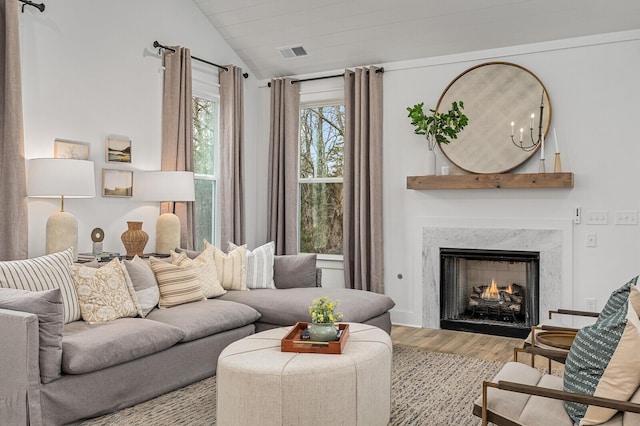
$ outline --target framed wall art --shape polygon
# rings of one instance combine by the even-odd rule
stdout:
[[[73,141],[61,139],[54,139],[54,158],[76,159],[83,160],[88,160],[89,154],[90,145],[89,143]]]
[[[102,197],[133,197],[133,171],[126,170],[106,169],[102,168]]]
[[[125,137],[120,137],[108,136],[105,141],[106,161],[108,162],[131,163],[131,140]]]

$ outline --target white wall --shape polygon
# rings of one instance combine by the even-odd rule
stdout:
[[[90,160],[95,162],[97,194],[101,194],[101,168],[117,168],[138,171],[160,169],[162,73],[160,69],[161,62],[152,44],[155,39],[166,45],[181,45],[190,48],[192,55],[220,64],[235,64],[252,74],[191,1],[175,0],[58,0],[48,3],[44,14],[27,7],[20,19],[25,146],[25,158],[52,157],[54,138],[90,142]],[[79,251],[91,251],[90,231],[96,226],[105,230],[104,250],[124,252],[120,238],[128,220],[144,220],[143,229],[151,235],[146,250],[152,251],[155,246],[155,222],[159,212],[158,204],[141,202],[135,191],[136,175],[134,175],[134,198],[104,198],[99,195],[95,199],[68,200],[64,206],[79,219]],[[257,85],[254,76],[245,81],[245,109],[246,179],[247,241],[251,247],[256,243],[256,186]],[[48,216],[59,208],[59,201],[32,198],[29,202],[29,256],[42,255],[45,250],[45,225]],[[132,164],[105,163],[104,139],[111,134],[128,136],[132,141]]]
[[[577,205],[584,210],[608,210],[609,225],[573,225],[573,272],[573,308],[586,309],[585,298],[595,298],[600,309],[611,291],[640,272],[639,252],[640,230],[638,226],[615,226],[613,217],[616,210],[640,210],[639,180],[637,174],[640,149],[634,128],[640,115],[640,86],[637,75],[640,68],[640,31],[627,32],[434,58],[385,64],[384,91],[384,241],[386,293],[397,302],[391,319],[396,323],[421,326],[420,296],[422,254],[420,248],[421,229],[418,225],[424,217],[460,217],[534,219],[569,219]],[[549,92],[553,110],[552,127],[557,128],[564,170],[575,173],[575,189],[566,189],[413,191],[406,189],[406,176],[423,174],[426,145],[420,136],[414,135],[405,108],[424,101],[426,106],[434,108],[442,92],[455,77],[472,66],[489,61],[507,61],[526,67],[540,78]],[[260,144],[268,143],[268,89],[260,90],[261,108]],[[537,156],[513,172],[518,173],[534,173],[538,171]],[[587,231],[597,233],[597,248],[586,248],[585,241]],[[553,159],[553,143],[546,145],[546,159]],[[438,152],[438,169],[448,161]]]

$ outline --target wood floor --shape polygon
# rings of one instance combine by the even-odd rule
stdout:
[[[513,360],[513,348],[522,347],[523,339],[487,335],[483,334],[447,330],[425,329],[394,325],[391,334],[393,344],[408,346],[412,346],[431,351],[448,353],[494,361],[507,362]]]

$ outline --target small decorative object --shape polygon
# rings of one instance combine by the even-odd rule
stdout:
[[[450,167],[448,166],[441,166],[441,175],[445,176],[450,174]]]
[[[105,143],[106,153],[106,161],[110,162],[131,163],[131,140],[125,137],[108,136]]]
[[[414,133],[426,136],[428,149],[427,154],[426,175],[435,175],[436,170],[435,165],[436,160],[434,150],[436,143],[441,144],[449,144],[452,139],[457,139],[457,135],[461,132],[468,123],[469,119],[462,111],[464,109],[464,105],[462,101],[452,103],[450,110],[445,113],[438,112],[433,109],[429,109],[430,115],[426,115],[423,109],[424,103],[417,104],[412,107],[407,107],[408,117],[411,118],[411,124],[415,127]]]
[[[340,313],[336,313],[335,310],[339,302],[335,302],[325,296],[313,300],[313,304],[308,308],[313,322],[308,326],[309,330],[310,340],[323,342],[336,340],[338,329],[335,324],[335,322],[341,320],[344,314]]]
[[[526,152],[532,151],[537,148],[540,143],[543,142],[544,136],[543,126],[545,89],[543,87],[540,108],[540,112],[538,126],[538,134],[536,138],[534,138],[534,125],[535,115],[533,112],[530,116],[529,129],[530,137],[530,141],[523,142],[524,128],[519,129],[520,134],[518,143],[514,138],[515,121],[511,121],[511,140],[514,145]]]
[[[108,169],[102,169],[102,197],[133,197],[133,171]]]
[[[97,255],[103,252],[103,244],[102,242],[104,238],[104,231],[100,228],[94,228],[91,233],[91,238],[93,242],[93,248],[92,253],[96,255]]]
[[[554,172],[557,173],[561,173],[562,171],[561,160],[556,130],[554,127],[553,131],[554,133],[555,149],[555,153]]]
[[[71,159],[88,160],[89,156],[89,145],[88,143],[65,140],[59,139],[55,139],[54,144],[54,158],[62,158]]]
[[[149,238],[148,234],[142,230],[142,226],[143,222],[139,221],[127,221],[128,229],[121,235],[121,239],[126,250],[126,256],[132,257],[136,255],[141,256],[143,255],[144,249]]]

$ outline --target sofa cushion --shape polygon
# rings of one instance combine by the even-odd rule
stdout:
[[[185,265],[181,267],[152,257],[150,259],[151,267],[156,277],[160,293],[159,308],[168,308],[205,299],[196,273],[194,267]]]
[[[246,263],[246,286],[250,289],[266,288],[275,289],[274,280],[274,265],[275,245],[273,241],[251,250],[247,250],[246,253],[247,258]],[[228,251],[234,251],[238,246],[232,242],[228,242]]]
[[[223,288],[227,290],[247,290],[246,283],[246,245],[241,246],[227,253],[226,253],[204,240],[205,249],[211,247],[213,250],[219,281]]]
[[[61,376],[62,348],[62,336],[64,311],[60,289],[49,290],[34,292],[22,290],[0,288],[0,308],[37,314],[39,326],[39,355],[40,375],[43,383],[51,382]]]
[[[134,302],[135,291],[132,285],[127,283],[121,264],[117,257],[107,264],[99,268],[86,267],[81,265],[73,265],[70,270],[78,296],[83,320],[90,323],[110,321],[121,317],[136,317],[140,311],[136,298]]]
[[[390,310],[396,304],[388,296],[366,291],[341,288],[296,288],[280,290],[259,289],[247,292],[237,291],[229,291],[219,299],[235,301],[255,308],[262,316],[260,322],[283,326],[292,325],[299,321],[311,321],[308,308],[315,299],[325,296],[340,303],[340,310],[343,314],[343,321],[361,323],[378,316]]]
[[[631,397],[640,384],[640,371],[637,367],[637,355],[640,351],[640,322],[635,306],[640,306],[640,291],[632,284],[627,303],[612,314],[592,325],[584,327],[577,333],[566,360],[564,376],[564,390],[577,393],[626,401]],[[565,402],[566,411],[577,424],[599,424],[608,420],[615,414],[616,410],[570,402]]]
[[[171,262],[181,267],[192,266],[195,271],[203,293],[206,298],[211,298],[219,296],[227,292],[221,285],[219,281],[213,251],[213,247],[210,246],[194,259],[189,258],[186,253],[177,253],[171,250]]]
[[[316,254],[299,254],[297,255],[279,255],[274,257],[274,283],[276,288],[281,289],[309,287],[316,287]]]
[[[81,319],[81,313],[75,288],[72,281],[70,270],[73,260],[73,248],[64,251],[30,259],[0,262],[0,287],[35,291],[39,291],[58,288],[61,290],[64,309],[64,319],[65,323]]]
[[[92,324],[81,321],[65,324],[62,342],[63,353],[62,360],[62,371],[67,374],[81,374],[99,370],[161,351],[172,346],[184,338],[184,333],[179,329],[167,324],[140,318],[123,318],[108,322]]]
[[[208,299],[198,302],[177,306],[171,309],[156,309],[147,316],[148,319],[171,325],[181,330],[185,335],[182,341],[186,342],[244,326],[252,323],[260,318],[260,314],[254,309],[249,306],[233,302],[216,299]]]
[[[134,289],[140,305],[141,311],[141,317],[145,317],[150,311],[158,305],[160,295],[155,276],[149,264],[137,256],[130,260],[123,260],[125,278],[129,277]]]

